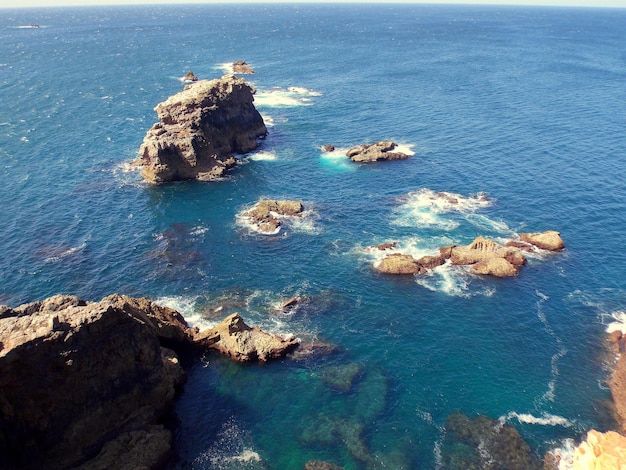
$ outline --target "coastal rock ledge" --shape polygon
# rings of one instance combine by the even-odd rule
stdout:
[[[26,304],[16,308],[0,307],[0,469],[155,469],[164,468],[171,456],[172,432],[165,424],[171,423],[175,397],[184,383],[186,375],[179,358],[193,359],[208,349],[215,349],[240,361],[265,361],[283,356],[298,346],[296,338],[283,339],[247,326],[239,316],[231,316],[214,328],[201,332],[188,326],[182,316],[175,310],[157,305],[148,300],[112,295],[97,302],[86,302],[75,296],[59,295],[43,301]]]
[[[142,175],[145,180],[155,184],[179,180],[214,180],[224,176],[229,168],[235,165],[234,153],[244,154],[253,150],[259,145],[257,139],[267,136],[267,129],[261,116],[253,105],[255,89],[241,78],[228,75],[216,80],[200,80],[188,85],[181,91],[155,107],[159,120],[147,133],[139,150],[139,157],[134,163],[142,167]]]

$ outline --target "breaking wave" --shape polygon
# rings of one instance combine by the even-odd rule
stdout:
[[[285,107],[308,106],[313,104],[313,98],[321,96],[321,93],[301,87],[297,87],[281,88],[277,87],[269,90],[261,91],[257,91],[254,100],[256,105],[262,107]]]

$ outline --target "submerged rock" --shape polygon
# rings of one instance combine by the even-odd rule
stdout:
[[[364,144],[350,148],[345,154],[354,162],[365,163],[383,160],[392,160],[405,159],[409,157],[408,155],[401,152],[392,152],[392,150],[396,148],[397,144],[391,141],[382,141],[371,144]]]
[[[285,216],[292,217],[300,217],[304,209],[302,202],[291,200],[262,200],[256,204],[253,208],[241,214],[250,220],[259,232],[267,234],[272,234],[277,232],[281,226],[280,218]]]
[[[188,179],[211,180],[223,177],[229,168],[235,165],[234,153],[246,153],[258,147],[257,139],[267,136],[267,130],[261,116],[254,106],[253,101],[254,88],[241,79],[233,76],[225,76],[220,79],[198,81],[186,86],[184,90],[170,97],[155,107],[159,120],[147,133],[139,150],[139,156],[135,163],[141,166],[143,179],[151,183],[159,183]]]
[[[328,366],[323,368],[319,371],[319,378],[325,385],[332,389],[346,393],[350,391],[356,378],[361,372],[361,367],[354,363],[349,364]]]
[[[541,460],[521,437],[516,429],[499,421],[483,416],[472,419],[460,413],[454,413],[447,418],[445,427],[447,431],[446,438],[442,447],[442,458],[445,469],[457,470],[542,470],[542,464]]]
[[[345,467],[340,467],[332,463],[324,461],[312,460],[305,464],[304,470],[343,470]]]
[[[239,314],[234,313],[213,328],[204,331],[195,336],[194,341],[201,345],[218,351],[239,362],[248,362],[257,360],[263,362],[282,357],[298,347],[299,341],[295,338],[283,338],[269,334],[256,327],[249,327],[243,320]]]

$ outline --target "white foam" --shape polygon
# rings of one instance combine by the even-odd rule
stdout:
[[[261,460],[260,455],[256,452],[250,449],[244,449],[242,453],[238,455],[227,458],[228,461],[239,462],[260,462]]]
[[[60,250],[49,256],[44,259],[44,263],[49,264],[58,262],[63,259],[81,251],[86,247],[86,241],[81,244],[82,245],[70,247],[63,250]]]
[[[539,418],[531,414],[523,413],[511,412],[499,419],[501,423],[515,419],[520,423],[547,426],[560,426],[568,428],[574,425],[575,421],[571,421],[566,418],[548,413],[543,413]]]
[[[626,335],[626,311],[619,310],[609,314],[602,314],[603,324],[605,317],[609,317],[609,322],[606,328],[606,333],[611,333],[617,331],[623,332],[621,333]]]
[[[312,234],[316,235],[320,233],[321,229],[317,226],[316,221],[318,217],[316,212],[310,209],[304,211],[298,215],[292,216],[280,214],[270,211],[272,216],[281,221],[281,225],[271,232],[262,231],[258,225],[250,217],[243,215],[252,208],[252,206],[245,208],[236,215],[236,224],[243,228],[250,233],[255,233],[263,235],[276,235],[280,233],[283,226],[294,232]]]
[[[273,117],[266,114],[261,114],[261,116],[263,120],[266,127],[273,127],[275,124],[274,118]]]
[[[336,148],[331,151],[323,151],[322,147],[320,156],[323,163],[330,166],[334,167],[338,169],[347,170],[356,170],[357,166],[354,165],[351,161],[346,155],[348,148]]]
[[[253,161],[274,161],[278,160],[278,156],[274,152],[262,151],[257,151],[259,152],[251,153],[248,157],[249,159]]]
[[[573,470],[574,466],[574,456],[577,445],[573,439],[566,439],[560,444],[562,445],[547,452],[554,456],[558,462],[558,470]]]
[[[413,151],[414,144],[397,144],[397,145],[393,150],[393,152],[400,152],[410,156],[415,155],[415,151]]]
[[[208,227],[202,225],[198,225],[198,226],[193,227],[190,232],[191,237],[192,236],[197,236],[202,235],[207,232],[209,231]]]
[[[172,296],[164,296],[153,300],[156,304],[172,308],[180,313],[191,327],[197,327],[201,330],[208,328],[211,328],[217,325],[216,321],[211,322],[204,318],[197,310],[196,306],[198,301],[198,297]]]
[[[255,95],[255,103],[257,106],[276,107],[284,107],[307,106],[313,104],[312,97],[317,97],[321,96],[321,93],[301,87],[289,87],[288,89],[277,87],[272,89],[263,91],[258,91]]]

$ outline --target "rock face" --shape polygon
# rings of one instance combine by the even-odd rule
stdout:
[[[546,231],[542,233],[525,233],[520,235],[520,239],[525,242],[544,250],[557,251],[563,249],[565,245],[558,231]]]
[[[215,327],[196,336],[195,341],[202,345],[215,349],[239,362],[248,362],[257,360],[263,362],[272,359],[283,357],[298,346],[298,340],[294,338],[283,339],[269,334],[256,327],[252,328],[246,325],[239,314],[234,313]]]
[[[575,451],[573,461],[573,470],[613,470],[626,468],[626,437],[623,436],[613,431],[602,433],[591,429],[588,433],[585,441],[580,444]]]
[[[259,232],[267,234],[272,234],[277,233],[281,226],[280,218],[284,216],[293,217],[299,217],[304,210],[302,202],[290,200],[262,200],[256,204],[253,208],[243,213],[243,217],[249,218]]]
[[[617,354],[617,360],[614,366],[614,369],[608,381],[616,411],[617,417],[621,425],[621,432],[626,433],[626,342],[626,338],[621,331],[616,331],[608,338],[612,344],[615,354]]]
[[[504,247],[479,235],[470,245],[452,248],[450,255],[451,262],[455,265],[473,265],[471,270],[477,274],[486,274],[498,277],[506,277],[515,276],[518,272],[520,267],[526,263],[526,259],[520,251],[520,250],[514,247]]]
[[[189,328],[182,316],[173,309],[159,306],[148,300],[115,295],[90,303],[73,296],[60,295],[12,309],[5,306],[0,308],[0,468],[5,469],[129,469],[163,469],[169,458],[172,434],[162,423],[169,420],[175,396],[186,378],[177,354],[195,354],[211,347],[240,361],[267,360],[283,356],[298,346],[296,339],[283,340],[246,325],[238,315],[232,315],[214,329],[202,332]]]
[[[141,464],[142,468],[151,468],[168,458],[170,431],[156,425],[170,413],[176,390],[184,381],[184,373],[175,354],[161,345],[161,339],[174,346],[180,338],[190,338],[186,324],[171,309],[163,309],[145,300],[133,300],[120,296],[112,296],[94,304],[69,296],[56,296],[45,301],[5,310],[0,322],[0,454],[2,463],[9,468],[65,468],[83,463],[96,456],[107,442],[126,434],[126,448],[133,442],[160,442]],[[148,306],[148,310],[137,313],[140,305]],[[132,449],[132,454],[143,454],[138,449]]]
[[[267,130],[261,116],[253,105],[254,88],[241,79],[233,76],[225,76],[220,79],[196,81],[155,107],[159,120],[147,133],[139,150],[139,156],[135,163],[142,166],[142,175],[147,182],[156,183],[190,179],[211,180],[223,177],[229,168],[235,165],[234,153],[246,153],[258,147],[257,139],[267,136]]]
[[[425,273],[426,269],[412,256],[407,254],[394,253],[385,257],[375,268],[379,272],[387,274],[409,274],[416,275]]]
[[[401,152],[391,152],[397,146],[394,142],[388,141],[382,141],[371,144],[363,144],[349,149],[346,154],[353,162],[366,163],[384,160],[395,160],[408,158],[408,155]]]
[[[183,82],[195,82],[199,80],[197,76],[190,70],[186,74],[183,78]]]

